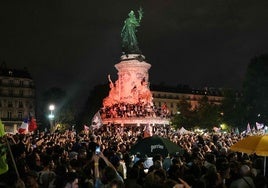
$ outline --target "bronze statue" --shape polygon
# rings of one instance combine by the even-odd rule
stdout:
[[[121,34],[122,40],[122,44],[123,52],[127,54],[139,54],[140,52],[136,35],[136,27],[140,26],[140,22],[142,18],[143,14],[143,12],[141,8],[138,11],[139,16],[138,19],[136,17],[133,10],[132,12],[132,9],[128,15],[129,17],[125,20],[123,28]]]

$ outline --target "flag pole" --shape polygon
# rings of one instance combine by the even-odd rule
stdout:
[[[266,156],[264,156],[264,177],[266,174]]]
[[[12,161],[12,162],[14,166],[15,171],[18,179],[20,179],[20,176],[15,162],[13,154],[11,150],[11,148],[8,140],[6,136],[5,137],[5,138],[8,148]]]

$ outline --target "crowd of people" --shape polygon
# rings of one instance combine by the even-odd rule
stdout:
[[[126,118],[137,117],[141,118],[144,117],[157,117],[168,118],[170,115],[169,110],[165,107],[164,106],[159,108],[149,104],[145,104],[141,102],[139,103],[134,104],[124,103],[118,103],[111,106],[107,106],[102,108],[100,111],[102,118],[121,118],[128,117]]]
[[[96,130],[88,130],[77,133],[74,129],[63,132],[37,132],[30,134],[7,134],[6,136],[12,152],[7,152],[9,171],[0,176],[0,187],[30,187],[34,188],[71,187],[91,187],[102,188],[100,187],[127,188],[169,188],[178,187],[193,188],[197,187],[202,188],[255,188],[263,188],[267,186],[267,178],[263,173],[263,158],[255,155],[250,155],[234,152],[229,149],[231,145],[242,139],[245,135],[230,133],[194,133],[180,134],[169,127],[157,127],[153,129],[153,134],[157,134],[169,139],[179,145],[184,149],[184,153],[176,153],[165,156],[158,154],[151,156],[144,156],[139,153],[132,155],[129,152],[132,146],[144,137],[143,127],[118,127],[112,126],[104,126]],[[13,155],[14,163],[12,160]]]

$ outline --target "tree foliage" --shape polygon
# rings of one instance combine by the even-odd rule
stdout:
[[[171,121],[172,123],[176,128],[183,127],[187,129],[190,129],[194,123],[195,121],[194,114],[194,110],[193,112],[191,104],[185,99],[187,98],[183,98],[179,101],[178,106],[177,113],[175,115],[172,119]]]
[[[42,96],[41,106],[43,117],[43,129],[44,127],[48,127],[49,123],[48,114],[50,113],[49,108],[48,110],[50,104],[54,104],[55,106],[54,114],[55,116],[55,123],[60,123],[66,125],[71,126],[75,124],[75,107],[73,106],[73,102],[72,100],[66,93],[63,89],[56,87],[52,87],[44,92]]]
[[[223,92],[224,99],[223,99],[221,107],[223,115],[223,122],[227,124],[229,126],[233,128],[237,127],[242,128],[246,127],[244,125],[246,124],[244,118],[244,106],[242,103],[241,99],[242,95],[241,92],[231,89],[225,89]]]
[[[244,82],[243,83],[243,103],[245,107],[245,117],[250,123],[254,123],[257,121],[261,121],[261,123],[267,123],[268,119],[268,102],[267,98],[268,94],[268,54],[267,54],[257,57],[253,58],[248,66]]]
[[[91,121],[94,115],[102,106],[103,99],[108,96],[109,90],[109,84],[107,83],[108,84],[103,84],[97,85],[92,89],[86,102],[79,116],[78,123],[80,125],[85,125],[83,124],[90,125],[91,125]]]
[[[179,113],[174,116],[172,120],[172,124],[177,128],[184,126],[186,129],[190,129],[196,127],[207,129],[211,129],[215,126],[219,126],[219,125],[222,121],[221,113],[220,109],[221,109],[219,105],[216,105],[209,102],[207,96],[203,96],[198,102],[198,106],[194,109],[192,109],[192,107],[190,103],[184,98],[178,103],[178,111]]]
[[[209,102],[207,96],[203,96],[198,102],[199,103],[198,106],[196,110],[196,114],[198,121],[198,127],[206,129],[211,129],[215,126],[219,126],[219,125],[221,122],[221,115],[220,106]]]

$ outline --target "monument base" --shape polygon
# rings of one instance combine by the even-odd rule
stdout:
[[[141,62],[145,60],[145,56],[141,54],[125,54],[121,56],[121,61],[130,60],[137,60]]]
[[[115,125],[128,126],[141,126],[148,125],[148,124],[153,126],[160,125],[169,125],[169,119],[158,117],[139,117],[141,118],[135,117],[127,118],[123,118],[119,117],[121,118],[106,118],[102,119],[102,123],[105,125],[109,125],[111,124]]]

